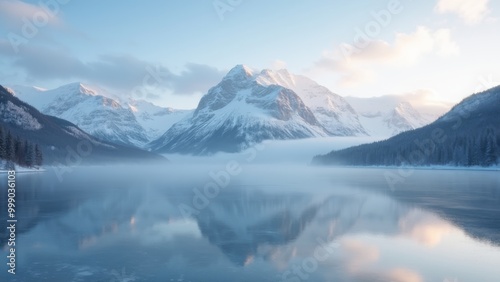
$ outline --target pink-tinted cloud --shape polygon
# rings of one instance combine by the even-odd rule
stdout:
[[[36,26],[62,26],[63,23],[59,16],[60,9],[62,5],[57,1],[53,1],[57,5],[46,5],[43,1],[38,5],[31,4],[17,0],[0,0],[0,21],[2,21],[14,32],[18,33],[27,22]],[[66,2],[65,0],[60,2]]]
[[[439,0],[435,8],[438,13],[452,13],[457,15],[464,20],[467,24],[475,24],[481,21],[488,15],[489,11],[488,5],[490,0]]]
[[[424,57],[434,54],[443,57],[458,55],[460,50],[457,44],[452,39],[450,30],[446,29],[441,29],[434,31],[420,25],[414,32],[409,34],[401,33],[397,33],[393,43],[381,40],[372,40],[362,47],[345,43],[341,44],[337,50],[325,52],[319,61],[316,62],[313,71],[324,71],[338,73],[341,75],[340,82],[344,87],[356,86],[376,79],[376,72],[383,68],[394,68],[411,66],[419,63]]]

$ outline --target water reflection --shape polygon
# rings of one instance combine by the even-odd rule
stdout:
[[[277,172],[273,176],[262,180],[260,170],[250,170],[233,181],[197,213],[187,218],[179,207],[193,204],[193,187],[201,187],[204,177],[179,177],[183,172],[172,171],[163,174],[161,179],[153,177],[154,172],[139,179],[132,174],[97,171],[82,171],[61,182],[49,174],[21,175],[18,180],[18,235],[18,273],[14,279],[1,272],[0,277],[16,281],[405,281],[494,281],[498,278],[500,219],[498,176],[483,172],[457,173],[418,172],[400,188],[393,191],[388,189],[381,170],[308,171],[304,168],[286,179]],[[0,218],[2,257],[6,255],[5,218]],[[471,267],[478,255],[487,258],[482,264]]]

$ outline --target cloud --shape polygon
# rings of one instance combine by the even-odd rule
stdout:
[[[403,33],[397,33],[392,44],[382,40],[376,40],[368,41],[362,46],[357,47],[343,42],[336,51],[330,52],[325,52],[321,58],[314,64],[313,71],[328,71],[335,72],[340,74],[340,82],[344,87],[356,86],[376,79],[375,70],[379,71],[383,67],[392,67],[392,68],[412,66],[420,62],[425,56],[433,54],[443,57],[458,55],[460,50],[457,44],[452,40],[450,30],[446,29],[441,29],[433,31],[425,27],[418,27],[414,33],[407,34]]]
[[[213,67],[201,64],[188,63],[180,73],[173,73],[166,66],[145,61],[129,55],[101,55],[95,60],[85,62],[75,57],[66,50],[60,49],[48,48],[32,44],[25,46],[22,52],[16,53],[11,47],[8,41],[0,39],[0,58],[4,57],[15,68],[22,70],[26,75],[28,80],[38,81],[57,80],[83,80],[92,84],[108,87],[126,94],[131,92],[135,89],[146,89],[150,96],[150,90],[156,90],[160,92],[166,90],[178,95],[187,95],[203,93],[220,81],[225,72],[219,70]]]
[[[442,100],[440,93],[430,89],[417,89],[410,92],[406,92],[396,95],[401,98],[401,103],[403,100],[408,102],[415,108],[420,112],[433,115],[440,115],[449,110],[455,105],[455,103],[447,101]]]
[[[23,49],[23,52],[16,53],[12,48],[9,42],[4,40],[0,40],[0,56],[3,56],[11,61],[13,66],[24,70],[31,77],[39,79],[48,79],[55,78],[59,79],[72,78],[77,74],[82,74],[86,67],[84,63],[68,54],[64,50],[44,48],[34,48],[30,45]]]
[[[443,14],[446,13],[453,13],[457,15],[463,19],[466,23],[471,24],[475,24],[479,22],[485,18],[489,12],[488,3],[489,5],[489,0],[439,0],[435,8],[436,11]]]
[[[35,5],[17,0],[2,0],[0,3],[0,19],[12,29],[20,30],[27,20],[36,26],[41,24],[45,25],[58,26],[62,25],[62,21],[57,15],[59,10],[54,8],[57,6],[41,5]]]

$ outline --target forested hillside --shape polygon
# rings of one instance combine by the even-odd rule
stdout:
[[[331,152],[322,156],[317,156],[313,159],[313,163],[318,164],[345,165],[383,165],[387,166],[414,165],[442,165],[465,166],[491,166],[499,163],[500,153],[500,86],[484,92],[473,95],[465,99],[437,121],[425,127],[405,132],[387,140]]]

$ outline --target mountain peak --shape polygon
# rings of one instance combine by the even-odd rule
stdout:
[[[253,70],[249,67],[245,65],[240,64],[238,65],[237,65],[230,70],[225,77],[226,80],[226,78],[233,79],[241,79],[253,77]]]
[[[83,94],[92,96],[96,96],[98,94],[94,90],[80,82],[75,82],[68,84],[59,87],[56,89],[66,92],[75,92]]]

